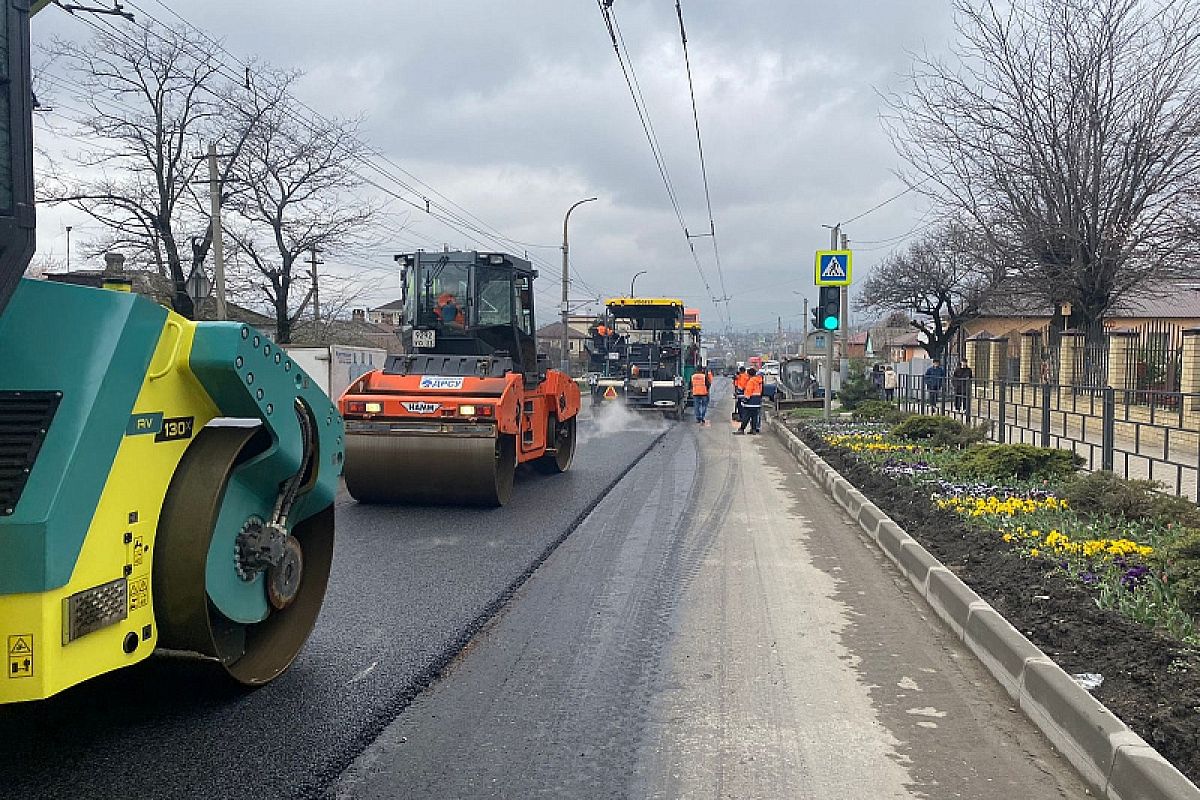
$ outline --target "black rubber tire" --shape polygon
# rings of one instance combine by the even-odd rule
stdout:
[[[517,462],[516,436],[502,434],[497,437],[494,485],[494,494],[487,499],[484,504],[495,507],[505,506],[511,499]]]
[[[575,450],[577,434],[576,417],[571,417],[560,423],[552,417],[548,426],[553,435],[555,452],[545,454],[532,462],[535,469],[539,472],[545,474],[559,474],[567,471],[572,463]]]

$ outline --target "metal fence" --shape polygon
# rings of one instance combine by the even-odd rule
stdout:
[[[1183,327],[1161,320],[1154,320],[1139,329],[1138,345],[1134,358],[1130,358],[1128,367],[1132,374],[1128,375],[1126,385],[1136,386],[1141,391],[1163,391],[1178,392],[1181,386],[1183,335]]]
[[[945,380],[940,391],[929,388],[921,375],[900,375],[893,400],[902,410],[951,416],[969,424],[988,424],[990,438],[996,442],[1025,443],[1071,450],[1082,456],[1088,470],[1110,470],[1124,477],[1159,481],[1167,491],[1196,500],[1200,495],[1200,394],[1137,389],[1119,390],[1108,387],[1091,388],[1053,383],[1025,383],[1002,380],[973,380],[968,383]]]
[[[1066,384],[1083,388],[1102,388],[1110,384],[1150,393],[1178,393],[1181,389],[1183,340],[1184,327],[1166,320],[1154,319],[1145,321],[1130,329],[1106,328],[1103,335],[1090,342],[1081,337],[1069,348],[1063,347],[1063,336],[1047,327],[1018,336],[1011,334],[1006,338],[982,338],[983,356],[974,358],[971,364],[977,379],[1019,381],[1022,375],[1022,355],[1021,336],[1029,336],[1027,344],[1031,360],[1027,374],[1035,380]],[[958,359],[966,357],[965,340],[955,340],[947,351],[946,363],[957,363]],[[1001,354],[997,361],[1003,374],[990,374],[996,369],[990,354],[998,347]],[[1118,350],[1122,354],[1114,372],[1114,355]]]

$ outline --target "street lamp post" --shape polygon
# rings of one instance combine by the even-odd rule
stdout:
[[[568,224],[571,213],[575,208],[585,203],[597,200],[599,198],[591,197],[576,202],[568,209],[564,218],[562,253],[562,295],[561,318],[562,329],[561,336],[561,351],[560,368],[565,374],[570,375],[570,363],[568,327],[569,307],[569,257]]]
[[[634,274],[631,280],[630,289],[630,298],[635,297],[635,293],[634,288],[637,277],[643,274],[647,274],[647,270],[643,270]]]
[[[65,226],[66,236],[66,271],[70,273],[70,237],[72,229],[71,225]]]

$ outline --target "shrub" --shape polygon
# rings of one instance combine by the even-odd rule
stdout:
[[[912,415],[891,430],[895,436],[912,441],[916,441],[936,446],[963,447],[986,440],[988,426],[969,427],[951,418],[942,416]]]
[[[911,416],[909,412],[902,411],[894,405],[885,401],[875,400],[868,400],[858,404],[852,415],[855,420],[864,421],[880,421],[890,423],[899,423]]]
[[[1098,515],[1106,515],[1131,519],[1142,519],[1149,515],[1152,505],[1152,493],[1157,485],[1152,481],[1124,479],[1108,471],[1096,471],[1076,476],[1064,486],[1063,493],[1072,507],[1078,511]]]
[[[970,447],[960,457],[956,466],[965,474],[978,479],[997,481],[1014,478],[1023,480],[1036,479],[1059,480],[1070,476],[1082,465],[1083,459],[1073,452],[1024,444],[978,444]]]
[[[838,397],[842,409],[846,411],[852,411],[861,403],[878,397],[878,390],[871,382],[867,374],[865,359],[850,359],[848,375],[840,390]]]
[[[1193,616],[1200,616],[1200,530],[1187,530],[1164,548],[1163,555],[1169,584],[1180,607]]]
[[[1150,519],[1157,524],[1165,527],[1169,524],[1179,527],[1200,529],[1200,507],[1187,498],[1155,492],[1150,515]]]
[[[1076,475],[1064,488],[1064,495],[1075,510],[1096,515],[1118,517],[1133,521],[1146,521],[1163,526],[1172,523],[1177,526],[1200,529],[1200,508],[1187,499],[1163,494],[1157,491],[1162,485],[1153,481],[1122,478],[1111,472],[1100,471]]]

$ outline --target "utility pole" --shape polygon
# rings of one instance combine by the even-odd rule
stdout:
[[[807,296],[803,300],[802,329],[802,336],[800,350],[800,355],[807,356],[808,326],[809,309]]]
[[[834,343],[837,336],[837,331],[827,331],[825,367],[826,372],[825,379],[825,387],[823,395],[823,418],[828,421],[831,416],[831,409],[833,378],[833,368],[835,353]],[[830,250],[837,250],[840,242],[841,228],[839,223],[831,228],[831,237]],[[844,308],[845,298],[845,290],[843,286],[840,293],[841,302]],[[845,328],[845,320],[842,316],[841,327]]]
[[[578,201],[569,207],[564,217],[563,230],[562,257],[562,287],[561,322],[562,326],[560,348],[561,346],[560,368],[566,375],[570,376],[569,330],[568,324],[569,318],[569,257],[568,224],[571,213],[579,205],[596,200],[596,196]]]
[[[842,285],[840,293],[840,317],[842,322],[841,331],[842,348],[841,352],[840,373],[843,382],[849,377],[849,340],[850,336],[849,329],[850,325],[849,316],[849,285]],[[841,233],[840,238],[841,250],[849,250],[849,240],[847,234]],[[840,234],[840,223],[838,227]]]
[[[212,243],[214,263],[214,277],[217,320],[227,320],[225,285],[223,235],[221,219],[221,188],[218,173],[216,144],[209,143],[207,157],[209,174],[210,216],[212,231]]]
[[[629,296],[632,298],[635,297],[635,285],[637,277],[647,273],[647,270],[642,270],[635,273],[631,279]]]
[[[71,225],[65,226],[66,238],[66,271],[70,273],[70,237],[72,229]]]
[[[319,289],[317,266],[321,263],[317,258],[317,249],[315,246],[310,249],[310,276],[312,283],[313,317],[314,325],[314,342],[319,344],[320,340],[319,328],[320,322]]]

